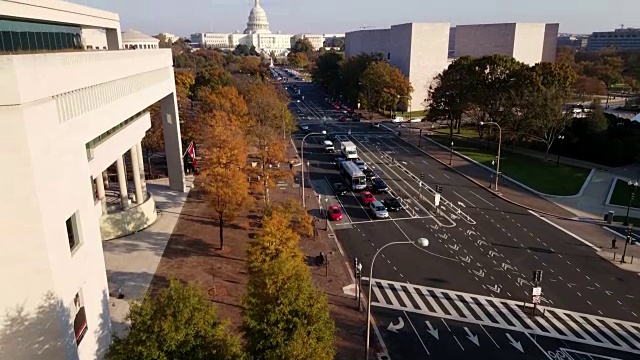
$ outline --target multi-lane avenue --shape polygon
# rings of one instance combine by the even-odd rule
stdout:
[[[330,185],[341,180],[333,155],[325,153],[320,144],[324,136],[307,136],[304,151],[308,187],[320,194],[323,205],[339,205],[347,216],[331,225],[350,260],[356,257],[363,263],[364,285],[368,286],[370,265],[374,254],[383,246],[391,242],[406,242],[385,248],[376,259],[373,275],[371,303],[375,322],[375,345],[380,358],[401,359],[436,358],[478,359],[640,359],[640,290],[635,285],[640,279],[638,274],[622,270],[599,257],[591,244],[539,216],[496,197],[403,140],[401,133],[405,130],[389,123],[375,129],[369,123],[339,122],[340,111],[327,104],[322,93],[309,83],[297,83],[305,100],[291,103],[291,108],[308,132],[327,131],[337,142],[349,140],[357,146],[359,156],[390,188],[390,194],[374,195],[379,199],[393,196],[400,199],[403,209],[390,213],[389,219],[376,219],[361,202],[357,193],[336,197]],[[532,313],[533,287],[532,272],[542,270],[540,306]],[[299,150],[305,132],[293,135],[293,141]],[[415,241],[426,237],[431,244],[420,248]],[[436,207],[436,190],[442,187],[439,203]]]

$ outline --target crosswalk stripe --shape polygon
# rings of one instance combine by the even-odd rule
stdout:
[[[434,308],[436,314],[441,313],[442,313],[442,311],[435,301],[427,291],[423,288],[419,289],[421,290],[432,307],[433,308]]]
[[[543,314],[532,318],[528,316],[522,302],[456,291],[377,279],[372,279],[373,291],[376,295],[372,299],[372,305],[385,308],[405,311],[458,321],[551,337],[611,349],[640,354],[640,324],[588,314],[542,306]],[[368,281],[367,277],[362,280]]]
[[[627,332],[621,330],[616,323],[611,321],[612,322],[607,322],[609,326],[610,326],[626,339],[634,346],[638,348],[640,348],[640,343],[639,343],[634,339],[630,336],[629,336]]]
[[[417,293],[415,288],[411,286],[409,286],[410,290],[410,293],[422,311],[428,311],[427,307],[426,306],[422,300],[420,298]]]
[[[383,284],[381,285],[392,304],[392,305],[396,306],[400,306],[400,305],[394,295],[390,288],[390,284]]]
[[[557,312],[560,318],[561,318],[571,327],[586,340],[591,341],[593,341],[583,330],[563,313],[561,312]]]

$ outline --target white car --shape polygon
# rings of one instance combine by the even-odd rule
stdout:
[[[412,123],[417,123],[422,122],[422,118],[414,118],[409,121]]]
[[[392,123],[401,123],[405,121],[403,117],[394,117],[396,118],[392,119]]]
[[[389,218],[389,214],[385,206],[383,205],[381,201],[377,200],[372,202],[369,206],[372,213],[376,218],[381,219]]]

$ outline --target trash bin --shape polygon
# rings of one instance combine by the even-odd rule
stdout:
[[[612,223],[614,216],[614,211],[610,211],[606,214],[605,215],[605,220],[607,223],[608,224],[612,224]]]

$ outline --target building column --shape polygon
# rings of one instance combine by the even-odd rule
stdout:
[[[123,209],[127,209],[129,206],[127,187],[127,181],[125,172],[123,159],[122,156],[118,156],[117,161],[116,159],[117,171],[118,181],[119,185],[121,202]]]
[[[175,91],[161,99],[161,111],[163,123],[163,131],[165,151],[167,163],[170,189],[176,191],[185,192],[185,179],[182,149],[180,126],[178,114],[177,100]]]
[[[144,197],[146,198],[148,194],[147,191],[145,174],[144,165],[143,151],[142,149],[141,142],[138,142],[136,145],[139,162],[140,171],[141,187]]]
[[[96,184],[98,198],[101,203],[102,209],[102,214],[107,214],[107,207],[104,183],[104,180],[102,174],[101,174],[95,178],[95,186]]]
[[[109,177],[108,179],[108,174],[107,170],[106,170],[102,172],[103,183],[106,188],[109,188],[110,186]]]
[[[132,166],[132,170],[136,200],[136,204],[142,204],[145,199],[141,186],[140,172],[139,161],[139,157],[137,151],[137,146],[134,145],[130,150],[130,154]]]

